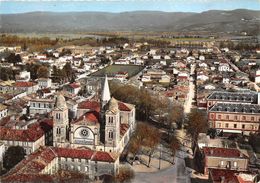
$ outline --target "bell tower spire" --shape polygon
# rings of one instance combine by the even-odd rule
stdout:
[[[109,86],[108,82],[107,75],[105,75],[105,79],[104,84],[102,89],[101,98],[101,106],[102,108],[108,103],[111,98]]]

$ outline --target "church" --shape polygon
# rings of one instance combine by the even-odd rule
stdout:
[[[107,77],[105,77],[104,83],[102,89],[100,101],[84,101],[79,104],[77,111],[77,118],[69,122],[68,112],[68,108],[64,97],[60,93],[56,98],[54,109],[52,112],[53,118],[53,147],[76,148],[83,148],[93,150],[117,153],[121,153],[128,142],[132,133],[134,130],[136,125],[135,118],[135,106],[131,104],[125,103],[117,100],[111,96]]]

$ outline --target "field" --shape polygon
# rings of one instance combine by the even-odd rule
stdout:
[[[128,78],[130,78],[134,76],[140,72],[144,67],[143,66],[133,65],[111,65],[109,66],[104,68],[98,71],[91,74],[91,76],[100,77],[104,77],[106,75],[111,76],[109,75],[114,75],[115,73],[122,72],[128,72]]]

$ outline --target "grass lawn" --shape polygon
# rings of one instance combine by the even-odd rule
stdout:
[[[135,75],[139,73],[144,67],[143,66],[133,65],[111,65],[109,66],[104,68],[98,71],[91,74],[91,76],[102,77],[104,77],[106,75],[111,76],[109,75],[113,75],[119,72],[128,72],[128,78],[130,78]]]

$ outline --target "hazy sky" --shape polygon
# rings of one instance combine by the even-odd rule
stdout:
[[[73,1],[55,0],[57,1],[49,0],[25,0],[21,1],[9,0],[0,0],[0,14],[21,13],[25,12],[40,11],[64,12],[79,11],[95,11],[116,12],[120,12],[142,10],[154,10],[172,12],[200,12],[214,9],[223,10],[228,10],[237,9],[241,8],[248,9],[260,10],[260,0],[89,0]]]

